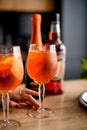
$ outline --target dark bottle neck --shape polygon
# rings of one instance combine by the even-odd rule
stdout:
[[[60,38],[60,25],[59,21],[52,21],[51,24],[51,26],[49,34],[49,40],[53,41],[61,39]]]

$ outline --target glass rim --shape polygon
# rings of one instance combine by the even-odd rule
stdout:
[[[56,45],[55,44],[49,44],[49,49],[46,50],[44,51],[41,46],[40,50],[39,51],[42,51],[45,52],[45,51],[49,51],[50,50],[50,52],[56,52]],[[38,50],[38,48],[40,47],[40,45],[37,46],[37,44],[34,43],[32,43],[29,45],[29,51],[33,50],[33,49]],[[44,44],[43,45],[44,46]],[[32,49],[33,48],[33,49]]]
[[[16,47],[20,47],[20,45],[0,45],[0,47],[5,48],[11,48]]]

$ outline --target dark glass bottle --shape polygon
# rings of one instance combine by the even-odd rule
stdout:
[[[56,14],[52,15],[51,26],[50,25],[49,40],[49,44],[55,44],[56,46],[57,59],[58,63],[58,68],[57,73],[54,78],[55,79],[53,79],[48,83],[46,85],[46,93],[49,94],[54,95],[58,94],[62,94],[64,91],[63,84],[64,80],[65,66],[65,60],[66,48],[64,44],[62,43],[60,35],[60,16],[57,12]]]
[[[39,46],[42,45],[42,41],[41,30],[41,15],[39,14],[33,14],[31,18],[32,29],[31,32],[30,44],[38,44]],[[38,90],[38,84],[36,83],[27,75],[26,87],[33,90],[38,91],[37,88]]]

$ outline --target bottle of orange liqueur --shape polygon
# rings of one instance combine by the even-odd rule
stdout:
[[[66,48],[64,44],[62,43],[60,35],[60,16],[57,12],[56,14],[52,15],[52,19],[51,24],[49,35],[49,44],[55,44],[56,46],[57,59],[58,63],[58,69],[56,74],[54,78],[55,79],[53,79],[48,83],[46,85],[46,93],[49,94],[54,95],[58,94],[62,94],[64,90],[63,87],[64,78],[65,68],[65,58]]]
[[[33,14],[31,18],[31,22],[32,28],[31,33],[30,44],[37,44],[41,46],[42,46],[42,42],[41,29],[41,20],[42,18],[40,14]],[[37,91],[38,87],[37,85],[39,84],[37,84],[34,82],[33,81],[28,75],[27,75],[26,87],[33,90]]]

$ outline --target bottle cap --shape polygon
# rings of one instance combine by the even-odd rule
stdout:
[[[33,21],[40,20],[41,22],[41,15],[39,14],[33,14],[31,18]]]
[[[59,21],[60,19],[60,14],[58,13],[54,13],[56,14],[52,14],[51,19],[53,21]]]

